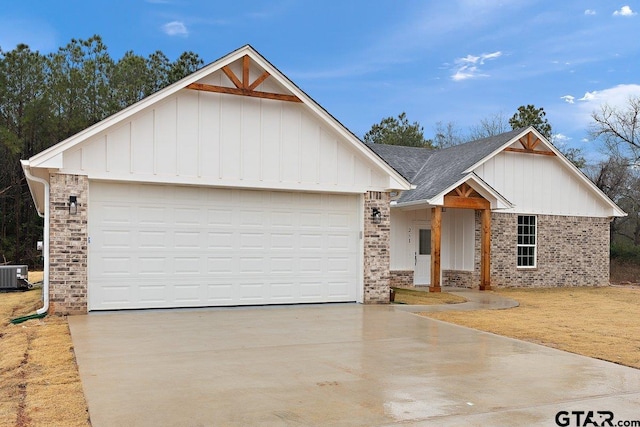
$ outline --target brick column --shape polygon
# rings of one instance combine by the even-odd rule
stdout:
[[[59,174],[50,174],[50,281],[49,285],[50,307],[49,312],[57,314],[87,314],[87,248],[88,180],[86,176]],[[69,196],[77,196],[77,214],[71,214],[69,210]]]
[[[364,300],[364,304],[388,304],[390,295],[390,270],[390,200],[389,193],[383,192],[369,192],[365,195],[364,206]],[[372,214],[374,208],[380,212],[380,223],[375,225]]]

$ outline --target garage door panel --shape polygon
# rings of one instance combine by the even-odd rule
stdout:
[[[138,235],[138,247],[144,249],[162,249],[167,247],[168,241],[168,236],[165,231],[151,230],[139,230]]]
[[[326,269],[328,273],[333,274],[348,274],[352,272],[352,270],[350,267],[350,259],[347,257],[329,257],[327,260],[327,265]]]
[[[300,267],[299,272],[300,275],[311,275],[316,276],[322,273],[322,263],[323,259],[320,257],[314,257],[302,256],[299,260]]]
[[[323,225],[322,222],[322,214],[315,212],[304,212],[304,211],[300,213],[299,221],[299,226],[302,228],[321,229]]]
[[[231,305],[234,300],[234,292],[233,294],[234,287],[230,280],[228,280],[227,283],[223,283],[209,284],[206,287],[207,291],[206,300],[209,304],[214,305]]]
[[[200,275],[201,271],[202,271],[200,263],[200,257],[176,257],[174,260],[174,273],[179,276],[186,275]]]
[[[131,308],[176,307],[338,301],[355,301],[358,281],[359,204],[357,196],[332,195],[165,186],[97,183],[91,181],[90,186],[89,302],[91,310]]]
[[[142,309],[156,305],[161,306],[166,302],[170,295],[167,295],[168,291],[167,286],[154,283],[149,283],[141,282],[137,288],[137,303]],[[131,298],[135,304],[136,298],[133,294]]]
[[[119,308],[124,307],[132,300],[131,290],[128,286],[122,285],[111,285],[103,287],[103,304],[108,305]]]
[[[174,292],[173,300],[179,303],[198,303],[202,300],[201,289],[201,285],[195,283],[187,284],[177,284],[172,287]]]
[[[310,234],[306,233],[302,233],[304,234],[300,234],[300,240],[299,238],[300,245],[300,249],[303,250],[317,251],[317,250],[322,248],[324,240],[323,237],[324,237],[322,233],[314,233]]]
[[[107,249],[127,249],[131,246],[130,238],[131,240],[130,231],[126,230],[106,230],[102,236],[103,247]]]
[[[209,257],[207,260],[207,268],[206,270],[208,275],[229,275],[233,273],[235,260],[231,257]]]
[[[275,229],[280,228],[291,229],[295,227],[295,218],[294,214],[290,212],[280,211],[275,211],[271,212],[271,226]]]
[[[130,224],[132,216],[131,208],[127,206],[108,205],[104,207],[105,211],[105,222],[108,224]]]
[[[270,264],[271,268],[270,271],[272,275],[282,274],[287,275],[293,275],[296,270],[296,265],[297,263],[293,256],[288,257],[270,257]]]
[[[340,299],[349,296],[349,289],[350,283],[343,281],[337,280],[335,281],[329,281],[327,286],[328,292],[328,297],[332,299]]]
[[[285,302],[294,301],[295,291],[295,284],[293,281],[289,282],[280,282],[275,278],[271,280],[275,281],[270,284],[270,292],[273,299],[279,302]]]
[[[169,258],[156,256],[155,257],[149,256],[141,256],[137,258],[138,264],[138,275],[151,275],[162,276],[167,274],[169,270],[168,259]],[[132,269],[132,276],[135,276],[136,271]]]
[[[323,294],[324,288],[320,282],[316,281],[308,281],[302,280],[300,283],[300,292],[299,296],[301,301],[311,301],[323,298]]]
[[[296,246],[297,236],[292,233],[271,233],[271,250],[293,250]]]
[[[201,213],[200,209],[196,208],[176,208],[174,211],[174,224],[180,226],[180,225],[187,226],[200,226],[201,222]]]
[[[229,250],[233,249],[234,243],[234,236],[233,232],[229,231],[220,231],[218,232],[209,232],[207,236],[207,248],[213,250],[217,249],[224,250]]]
[[[139,224],[144,225],[151,225],[166,224],[169,220],[167,216],[168,214],[168,210],[162,207],[140,206],[138,209],[139,216],[138,220]]]
[[[240,238],[239,241],[240,247],[246,250],[253,250],[257,249],[259,250],[263,250],[267,248],[266,238],[269,237],[264,234],[259,232],[244,232],[239,234]]]
[[[132,263],[130,258],[126,257],[116,257],[110,256],[108,257],[103,257],[102,267],[101,274],[106,277],[127,277],[132,270]]]
[[[208,209],[208,225],[213,226],[233,226],[233,212],[228,210],[218,209]]]
[[[241,280],[238,287],[239,291],[239,298],[241,302],[255,303],[259,304],[268,299],[266,286],[264,282],[255,280],[253,281]]]

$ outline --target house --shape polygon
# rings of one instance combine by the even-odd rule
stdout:
[[[388,303],[390,284],[427,285],[437,291],[443,282],[488,289],[491,285],[600,284],[608,281],[608,230],[610,218],[624,214],[532,127],[440,151],[364,144],[250,46],[244,46],[172,85],[21,163],[37,209],[44,218],[44,311],[73,314],[101,310],[335,302]]]
[[[244,46],[172,85],[36,155],[21,162],[38,212],[45,218],[45,310],[60,313],[85,313],[93,310],[357,301],[365,303],[389,302],[388,268],[389,192],[411,189],[409,182],[358,139],[250,46]]]
[[[441,284],[489,289],[493,286],[565,286],[604,285],[609,283],[609,224],[612,218],[627,215],[602,192],[532,126],[441,150],[370,144],[372,149],[415,185],[415,189],[394,194],[391,202],[390,267],[391,285],[403,287],[428,284],[433,291],[440,291]]]

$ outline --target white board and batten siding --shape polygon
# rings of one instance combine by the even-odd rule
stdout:
[[[363,193],[367,191],[383,191],[389,187],[389,177],[369,160],[364,157],[304,104],[184,89],[136,114],[129,119],[64,152],[62,172],[85,174],[91,179],[172,183],[294,190]],[[212,84],[225,85],[221,72],[217,72],[202,81]],[[260,90],[278,90],[274,85]]]
[[[475,215],[473,210],[463,209],[447,209],[442,215],[441,267],[445,270],[456,270],[473,271],[474,267],[475,233]],[[431,208],[423,208],[411,210],[391,209],[391,224],[390,239],[391,243],[390,264],[390,270],[413,270],[415,265],[417,226],[424,224],[428,229],[431,219]]]
[[[89,221],[90,244],[88,260],[89,282],[88,297],[90,311],[131,308],[184,307],[356,301],[361,283],[360,258],[361,201],[358,195],[340,194],[267,191],[143,184],[120,184],[93,181],[90,186]]]
[[[511,209],[500,210],[504,212],[535,214],[601,217],[608,217],[613,215],[612,208],[599,197],[594,197],[594,190],[576,175],[574,171],[564,164],[556,157],[552,156],[507,152],[501,152],[489,159],[474,170],[475,173],[514,205]]]

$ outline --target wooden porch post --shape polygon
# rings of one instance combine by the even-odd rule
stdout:
[[[437,206],[432,208],[431,223],[431,280],[429,288],[430,292],[441,292],[440,278],[441,274],[441,226],[442,206]]]
[[[481,235],[481,277],[479,289],[482,290],[491,290],[490,270],[491,254],[491,209],[482,209],[482,221],[481,226],[482,230]]]

